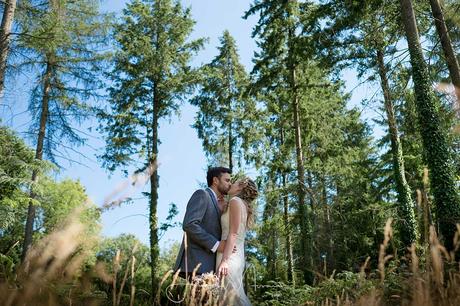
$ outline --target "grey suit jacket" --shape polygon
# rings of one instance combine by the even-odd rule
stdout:
[[[177,258],[174,269],[176,272],[179,268],[181,272],[191,273],[200,262],[201,264],[196,274],[200,274],[214,271],[216,260],[216,254],[211,251],[217,241],[220,241],[221,235],[220,212],[217,201],[211,189],[207,188],[204,190],[201,189],[194,192],[187,205],[186,211],[183,222],[183,228],[187,237],[187,249],[185,251],[184,238]],[[187,268],[186,265],[186,257],[187,259]]]

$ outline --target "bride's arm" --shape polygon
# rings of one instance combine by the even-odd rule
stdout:
[[[219,266],[218,271],[218,275],[227,275],[228,271],[228,262],[227,264],[228,259],[233,252],[234,247],[235,247],[238,234],[239,227],[241,222],[241,206],[238,199],[232,198],[229,203],[229,235],[228,235],[223,254],[222,260]]]

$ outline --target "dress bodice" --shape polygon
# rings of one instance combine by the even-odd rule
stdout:
[[[237,239],[237,244],[242,243],[244,244],[245,237],[246,233],[247,213],[247,209],[244,203],[241,199],[237,197],[233,197],[230,201],[237,199],[236,203],[231,205],[240,205],[241,207],[240,223],[239,223]],[[229,207],[227,207],[227,208],[221,217],[222,235],[222,240],[226,240],[228,236],[230,229]]]

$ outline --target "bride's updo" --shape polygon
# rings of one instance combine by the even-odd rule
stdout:
[[[247,177],[243,180],[246,184],[246,185],[243,189],[238,195],[239,199],[240,198],[246,203],[248,216],[247,217],[247,226],[249,227],[253,224],[254,220],[254,211],[253,202],[254,202],[258,195],[258,190],[257,186],[253,180]]]

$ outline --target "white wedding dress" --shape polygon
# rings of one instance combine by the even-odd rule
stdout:
[[[228,301],[228,305],[233,305],[250,306],[251,304],[244,291],[243,282],[243,274],[245,266],[245,255],[244,248],[246,232],[247,210],[243,201],[237,197],[231,199],[237,199],[238,205],[241,205],[241,218],[236,241],[236,252],[231,254],[228,260],[229,271],[228,272],[224,279],[224,286],[226,290],[226,301]],[[221,215],[222,236],[221,240],[226,240],[229,233],[229,208]],[[217,253],[216,266],[216,272],[223,257],[223,253]]]

